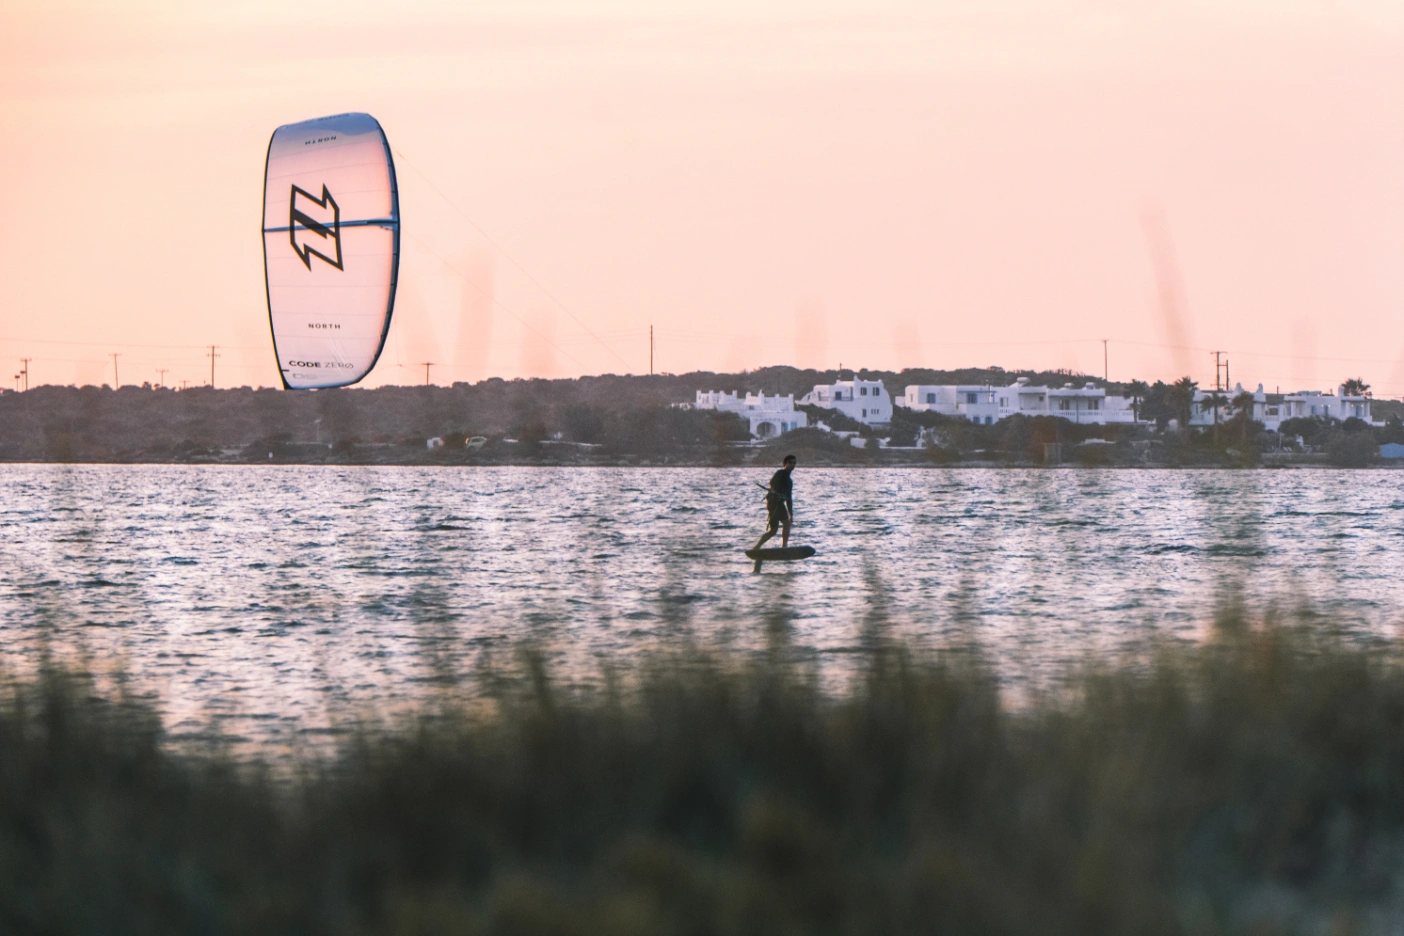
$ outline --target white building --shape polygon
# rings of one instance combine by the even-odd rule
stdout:
[[[898,403],[919,411],[931,411],[967,419],[975,423],[990,424],[1013,415],[1062,417],[1079,423],[1099,424],[1136,422],[1131,399],[1116,396],[1108,397],[1105,390],[1087,382],[1082,388],[1067,382],[1061,389],[1030,385],[1027,378],[1021,378],[1007,387],[967,385],[910,385]]]
[[[1027,415],[1043,415],[1065,418],[1078,423],[1101,424],[1135,422],[1134,412],[1129,399],[1122,397],[1108,397],[1104,388],[1097,388],[1090,381],[1078,388],[1070,382],[1058,388],[1031,387],[1027,383],[1027,378],[1022,378],[1006,390],[1007,396],[1000,394],[1002,415],[1012,415],[1017,412]]]
[[[975,423],[992,424],[1000,418],[999,408],[995,398],[995,389],[988,385],[909,385],[897,403],[912,410],[934,412],[964,418]]]
[[[1371,398],[1359,395],[1346,395],[1342,384],[1333,392],[1303,391],[1287,394],[1265,392],[1260,383],[1253,393],[1253,411],[1250,418],[1262,423],[1267,430],[1276,432],[1282,422],[1294,418],[1318,418],[1344,420],[1356,417],[1374,425],[1383,425],[1372,419],[1370,410]],[[1197,389],[1189,423],[1194,426],[1212,425],[1216,421],[1215,392],[1223,400],[1217,408],[1218,420],[1222,421],[1234,416],[1232,402],[1245,392],[1240,383],[1232,390],[1215,391],[1206,389]]]
[[[891,422],[893,401],[880,381],[854,379],[837,381],[832,384],[816,385],[811,392],[801,398],[800,403],[835,410],[857,421],[870,425],[885,425]]]
[[[739,398],[737,392],[697,391],[694,408],[736,413],[748,419],[751,436],[762,439],[774,437],[807,425],[807,414],[795,410],[793,394],[784,396],[747,393],[744,398]]]

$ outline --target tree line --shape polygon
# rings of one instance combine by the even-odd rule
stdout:
[[[699,389],[803,396],[816,385],[856,377],[883,381],[891,388],[914,383],[966,383],[1011,382],[1020,375],[1036,380],[1066,380],[1069,376],[1053,372],[1007,372],[997,368],[957,370],[848,371],[772,367],[741,373],[695,372],[683,375],[597,376],[561,380],[496,378],[447,386],[395,386],[294,392],[246,387],[229,389],[189,388],[41,386],[23,393],[0,393],[0,459],[49,461],[160,460],[244,449],[283,456],[306,446],[330,446],[341,453],[386,446],[423,449],[428,438],[441,438],[450,450],[478,435],[495,443],[512,439],[516,454],[529,454],[553,443],[596,446],[611,454],[655,455],[713,449],[749,439],[748,423],[736,415],[679,408],[694,401]]]
[[[318,451],[349,460],[370,457],[401,461],[425,450],[426,439],[439,437],[448,451],[460,449],[474,436],[489,440],[484,457],[512,460],[577,448],[607,459],[633,456],[718,461],[749,437],[748,423],[737,415],[685,408],[701,389],[802,395],[817,385],[855,377],[880,381],[899,395],[908,384],[956,384],[1006,386],[1025,376],[1034,386],[1086,381],[1131,399],[1138,416],[1164,430],[1172,421],[1188,426],[1198,388],[1193,379],[1112,384],[1084,375],[989,368],[960,370],[828,371],[775,367],[740,373],[695,372],[683,375],[605,376],[560,380],[488,380],[444,386],[398,386],[295,392],[267,389],[186,389],[41,386],[26,392],[0,394],[0,461],[155,461],[226,457],[303,459]],[[1381,429],[1356,420],[1300,419],[1284,422],[1281,434],[1268,433],[1252,417],[1252,394],[1216,394],[1202,402],[1215,410],[1216,425],[1200,430],[1152,435],[1145,426],[1078,424],[1050,416],[1012,416],[992,426],[977,426],[961,418],[895,408],[891,426],[873,428],[849,419],[836,411],[804,406],[810,420],[867,437],[870,457],[882,436],[890,446],[912,446],[924,435],[931,444],[924,458],[948,461],[985,457],[1020,462],[1044,460],[1049,443],[1078,448],[1076,458],[1095,462],[1144,460],[1148,452],[1172,464],[1254,456],[1296,437],[1353,465],[1373,457],[1376,444],[1404,441],[1397,418]],[[865,457],[847,441],[810,427],[773,443],[843,463]],[[1347,392],[1368,393],[1369,385],[1358,378],[1346,382]],[[1113,445],[1080,446],[1091,439]]]

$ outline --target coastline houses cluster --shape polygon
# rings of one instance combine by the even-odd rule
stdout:
[[[1281,423],[1289,419],[1318,417],[1342,420],[1357,418],[1373,425],[1383,425],[1371,417],[1371,398],[1361,395],[1348,395],[1343,384],[1338,386],[1334,392],[1302,391],[1286,394],[1265,392],[1261,383],[1253,393],[1253,411],[1250,418],[1262,423],[1268,431],[1277,431]],[[1195,403],[1190,420],[1190,426],[1206,426],[1215,423],[1215,391],[1196,390]],[[1216,398],[1231,402],[1245,393],[1240,383],[1231,391],[1219,391]],[[1222,412],[1223,406],[1217,407]]]
[[[980,385],[908,385],[900,396],[892,396],[881,381],[856,378],[817,385],[799,399],[798,404],[833,410],[867,426],[880,427],[891,424],[895,407],[950,416],[989,426],[1013,415],[1061,417],[1082,425],[1148,424],[1137,417],[1139,400],[1111,394],[1089,382],[1076,386],[1070,381],[1059,387],[1038,386],[1021,377],[1008,386]],[[1261,384],[1252,393],[1252,418],[1274,432],[1287,420],[1300,417],[1357,418],[1373,425],[1370,397],[1347,394],[1343,384],[1332,391],[1265,392]],[[797,409],[794,396],[711,391],[697,391],[694,408],[737,413],[748,420],[752,437],[765,440],[809,425],[806,413]],[[1233,401],[1244,402],[1245,391],[1240,384],[1231,391],[1196,389],[1188,423],[1196,427],[1208,426],[1230,414]]]

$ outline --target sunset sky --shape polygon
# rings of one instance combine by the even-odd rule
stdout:
[[[30,356],[31,383],[112,383],[115,352],[122,383],[208,381],[204,346],[218,345],[217,385],[279,385],[269,338],[259,228],[265,148],[277,125],[357,109],[378,117],[397,156],[404,235],[400,297],[386,350],[365,385],[423,382],[426,360],[434,382],[648,371],[648,326],[657,329],[656,368],[674,373],[790,364],[820,367],[1066,367],[1100,375],[1109,338],[1111,379],[1213,379],[1213,349],[1226,350],[1235,383],[1321,390],[1359,374],[1383,397],[1404,392],[1404,2],[1239,2],[706,0],[631,2],[255,2],[0,0],[0,163],[7,181],[0,248],[0,385]]]

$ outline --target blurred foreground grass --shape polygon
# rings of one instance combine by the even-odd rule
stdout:
[[[587,693],[556,685],[528,648],[519,678],[494,684],[489,704],[446,701],[398,730],[363,731],[331,758],[282,772],[211,753],[172,752],[154,715],[142,702],[99,697],[87,678],[52,666],[34,680],[11,680],[0,703],[0,933],[664,934],[941,933],[958,934],[1395,933],[1404,925],[1404,661],[1392,648],[1366,648],[1309,626],[1253,622],[1227,611],[1206,644],[1163,646],[1138,662],[1085,670],[1062,688],[1011,710],[977,653],[923,654],[871,639],[854,682],[839,693],[822,692],[815,672],[778,648],[754,657],[678,649]]]

